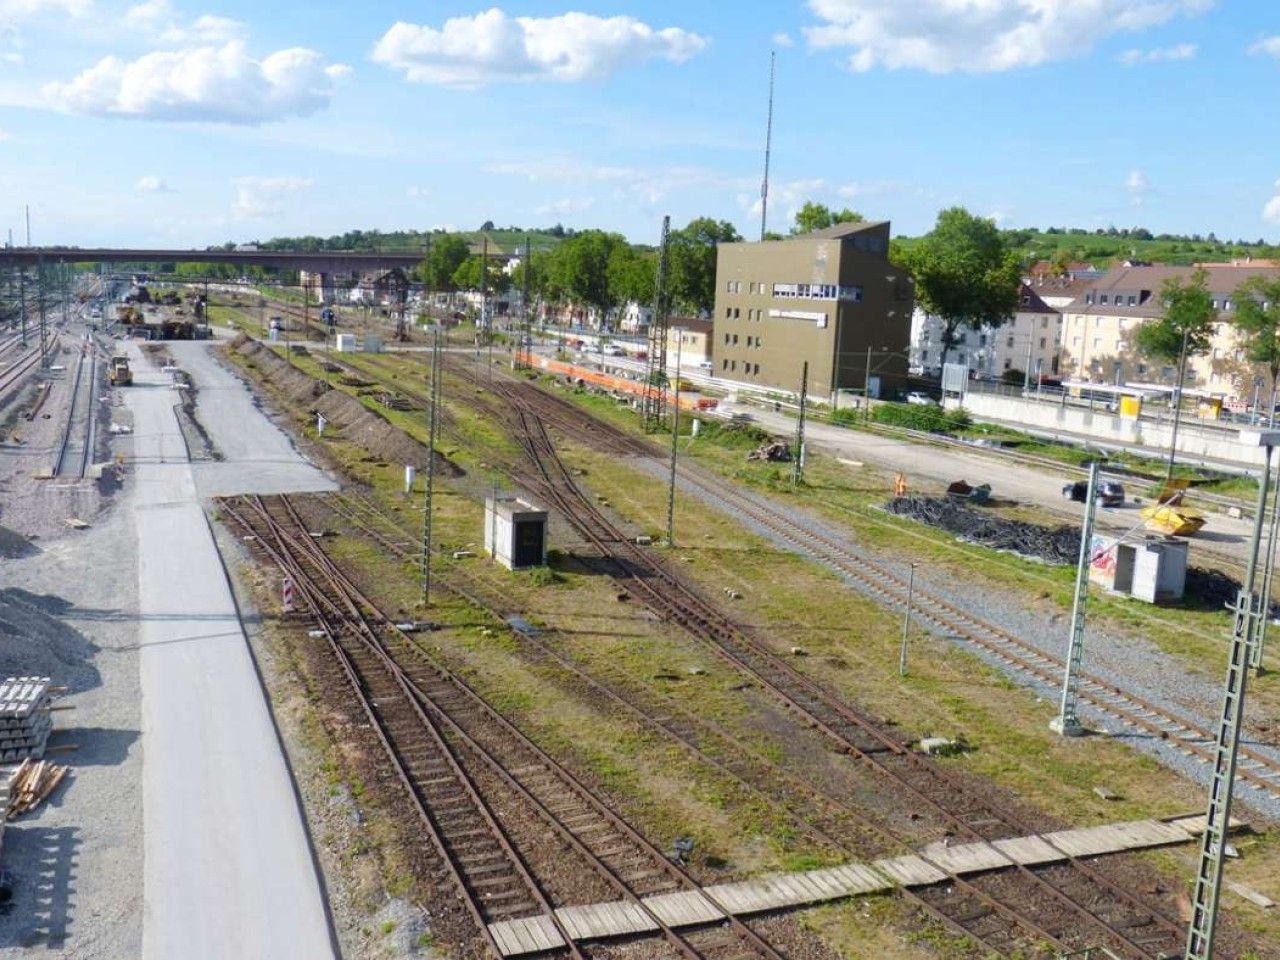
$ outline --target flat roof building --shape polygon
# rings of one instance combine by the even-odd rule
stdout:
[[[877,395],[906,381],[914,291],[910,275],[888,262],[890,223],[842,223],[830,228],[777,241],[724,243],[718,245],[712,357],[716,377],[798,392],[804,363],[808,363],[809,395],[834,399],[838,390],[863,391],[870,350],[871,394]]]

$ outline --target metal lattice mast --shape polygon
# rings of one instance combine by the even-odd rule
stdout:
[[[517,352],[518,359],[523,351],[523,360],[518,360],[516,365],[528,368],[532,368],[532,313],[530,309],[531,253],[530,238],[527,234],[525,242],[524,261],[522,276],[522,298],[523,324],[520,347]]]
[[[1269,443],[1265,447],[1264,468],[1245,579],[1237,597],[1233,632],[1218,734],[1216,739],[1214,768],[1210,783],[1205,829],[1202,838],[1185,956],[1186,960],[1211,960],[1213,955],[1234,784],[1238,758],[1239,738],[1243,722],[1250,656],[1258,620],[1254,594],[1256,570],[1268,493],[1273,446]],[[1267,441],[1275,438],[1274,432],[1263,435]]]
[[[422,552],[421,559],[423,583],[423,605],[430,604],[431,573],[430,558],[432,543],[432,511],[440,387],[441,365],[440,330],[437,325],[433,334],[431,361],[431,378],[427,475],[425,484]]]
[[[1272,511],[1264,563],[1264,571],[1259,604],[1261,616],[1257,636],[1252,649],[1250,664],[1260,676],[1264,671],[1264,665],[1267,636],[1271,617],[1271,596],[1276,563],[1277,537],[1280,533],[1280,480],[1276,485],[1276,492],[1272,499]]]
[[[1081,542],[1071,620],[1071,626],[1059,715],[1051,724],[1052,729],[1065,736],[1079,736],[1084,732],[1078,717],[1078,683],[1083,660],[1085,617],[1089,579],[1093,553],[1092,544],[1100,469],[1099,463],[1095,460],[1090,467],[1089,483],[1081,534]]]
[[[666,379],[666,353],[669,322],[667,298],[665,289],[668,258],[670,219],[669,215],[663,218],[656,276],[653,315],[650,325],[648,341],[648,359],[641,410],[643,424],[646,431],[661,429],[665,414]]]
[[[805,429],[807,406],[808,362],[803,363],[801,386],[799,400],[799,411],[795,439],[795,447],[792,465],[792,486],[798,486],[803,481]]]
[[[776,52],[771,51],[770,62],[769,90],[764,168],[761,191],[761,230],[760,237],[761,241],[765,241],[767,230],[767,211],[771,153],[772,127],[773,123]]]
[[[674,532],[674,522],[677,475],[677,462],[680,409],[680,388],[682,343],[678,337],[676,348],[676,357],[672,419],[667,526],[667,543],[669,547],[675,547]]]

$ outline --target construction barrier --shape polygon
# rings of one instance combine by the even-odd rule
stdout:
[[[516,358],[518,363],[579,382],[596,386],[611,391],[642,397],[646,391],[643,383],[583,368],[543,356],[517,353]],[[705,412],[714,409],[719,405],[716,399],[682,393],[679,397],[680,409]],[[668,402],[674,399],[668,393]]]

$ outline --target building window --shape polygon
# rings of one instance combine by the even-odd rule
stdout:
[[[1101,294],[1100,293],[1098,303],[1104,305],[1108,303],[1108,294]]]
[[[1231,311],[1231,300],[1228,298],[1223,301],[1223,311]]]
[[[724,335],[724,342],[727,346],[730,342],[730,334],[726,333]]]
[[[921,351],[921,363],[927,363],[929,354],[927,350],[923,350],[925,351]]]
[[[753,365],[753,374],[758,375],[760,370],[758,362]]]
[[[1212,359],[1217,360],[1221,359],[1221,348],[1214,348],[1212,352]]]
[[[739,339],[738,334],[732,334],[732,344],[737,346]]]
[[[1220,306],[1219,302],[1216,298],[1211,301],[1213,310],[1218,310]]]
[[[1079,347],[1081,342],[1081,337],[1077,336],[1073,338],[1073,347]]]
[[[1011,360],[1007,358],[1003,362],[1003,368],[1006,372],[1011,369]]]
[[[1030,305],[1031,299],[1029,295],[1024,295],[1021,301],[1022,305],[1026,306]]]
[[[1136,295],[1129,295],[1127,300],[1128,306],[1135,306],[1137,301]]]
[[[727,359],[722,359],[722,370],[728,370],[729,362]]]
[[[1014,345],[1014,339],[1013,335],[1008,335],[1006,343],[1008,348],[1012,348]]]
[[[726,311],[725,318],[729,320],[732,316],[732,308],[726,307]]]
[[[1041,337],[1039,341],[1039,347],[1043,350],[1046,346],[1046,337]]]
[[[753,346],[753,342],[754,338],[751,336],[746,337],[746,345],[749,347]]]
[[[1096,336],[1093,340],[1093,349],[1095,350],[1100,349],[1101,345],[1101,338]]]
[[[1047,328],[1048,317],[1042,317],[1041,324],[1042,329]]]
[[[1147,371],[1146,365],[1143,363],[1139,363],[1137,366],[1137,372],[1139,376],[1145,376]]]
[[[734,319],[740,318],[740,309],[735,307],[733,310]]]
[[[736,360],[732,360],[731,363],[730,367],[731,371],[737,372],[736,371]]]

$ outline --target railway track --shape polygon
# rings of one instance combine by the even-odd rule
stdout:
[[[921,827],[918,821],[905,830],[891,826],[888,818],[871,818],[859,813],[838,790],[800,778],[714,722],[668,698],[660,698],[634,684],[603,679],[588,673],[563,651],[554,632],[512,629],[524,659],[556,672],[584,698],[673,742],[701,763],[730,780],[744,795],[784,809],[796,835],[809,837],[817,849],[824,849],[853,860],[919,850]],[[992,954],[1019,957],[1045,943],[1067,950],[1069,931],[1047,932],[1064,919],[1054,912],[1052,900],[1040,905],[1040,917],[1013,910],[987,889],[1000,883],[953,879],[940,888],[899,892],[908,903],[958,936],[973,938]],[[414,537],[374,505],[340,493],[326,497],[326,506],[355,530],[365,533],[403,561],[418,561]],[[506,599],[459,570],[450,570],[444,583],[447,589],[499,620],[508,622],[512,612]],[[1052,866],[1035,871],[1067,895],[1092,896],[1092,910],[1115,910],[1099,900],[1099,892],[1074,889],[1069,871]],[[1127,926],[1157,929],[1162,944],[1181,936],[1181,927],[1141,909],[1122,919]],[[1109,897],[1114,894],[1108,879],[1100,891]]]
[[[82,349],[77,364],[66,421],[61,434],[57,451],[51,470],[51,476],[58,477],[74,476],[82,479],[87,475],[96,442],[96,413],[94,399],[96,392],[98,365],[96,345],[91,343]],[[76,440],[78,412],[83,422],[83,428]],[[84,376],[87,364],[88,376]]]
[[[976,842],[1036,832],[1036,825],[1015,817],[930,760],[921,757],[883,727],[780,658],[768,645],[746,634],[669,571],[652,554],[630,541],[579,488],[548,436],[545,418],[519,385],[504,384],[495,388],[507,400],[518,425],[518,435],[537,473],[532,484],[611,565],[614,578],[662,617],[679,625],[711,651],[878,776],[887,778],[902,796],[943,823],[956,836]],[[1108,879],[1091,866],[1067,856],[1063,866],[1041,871],[1018,867],[1015,871],[1039,896],[1020,896],[1012,907],[993,892],[1005,878],[982,878],[970,885],[956,881],[954,888],[976,896],[988,909],[965,905],[956,921],[999,951],[1008,948],[1000,937],[983,937],[973,924],[988,924],[995,916],[1014,917],[1055,947],[1107,945],[1129,957],[1159,957],[1179,950],[1185,933],[1181,925]]]
[[[287,497],[268,504],[257,498],[221,504],[228,515],[254,537],[270,559],[296,580],[302,596],[426,828],[480,936],[494,956],[502,955],[487,926],[497,920],[552,912],[554,896],[540,876],[547,854],[537,866],[523,854],[503,822],[539,826],[558,842],[556,857],[568,857],[591,879],[594,895],[631,901],[654,921],[672,948],[687,960],[732,960],[749,957],[783,960],[779,953],[747,925],[729,916],[716,929],[687,932],[667,928],[639,899],[653,893],[696,888],[692,878],[612,812],[602,799],[519,731],[462,680],[439,665],[377,609],[313,539]],[[560,930],[573,956],[582,957],[566,931]],[[496,796],[509,816],[498,820]],[[569,868],[561,861],[554,871],[562,876]],[[579,889],[585,879],[575,872]]]
[[[769,530],[771,535],[828,567],[893,609],[904,609],[909,585],[903,575],[842,539],[828,533],[826,524],[794,510],[782,510],[765,497],[704,475],[701,471],[685,465],[678,471],[681,483],[697,490],[698,496]],[[912,613],[941,633],[959,638],[1036,683],[1059,689],[1065,665],[1061,659],[915,583]],[[1146,699],[1095,673],[1081,673],[1080,700],[1131,732],[1167,741],[1202,764],[1212,764],[1215,732],[1187,716]],[[651,445],[585,413],[568,401],[538,390],[548,400],[536,401],[541,419],[591,443],[603,442],[609,452],[654,458],[663,457]],[[1251,791],[1280,801],[1280,759],[1245,744],[1237,783]]]
[[[0,373],[0,396],[11,388],[19,384],[28,372],[37,367],[44,353],[37,347],[14,361]],[[46,352],[51,352],[56,346],[56,340],[51,342]]]

